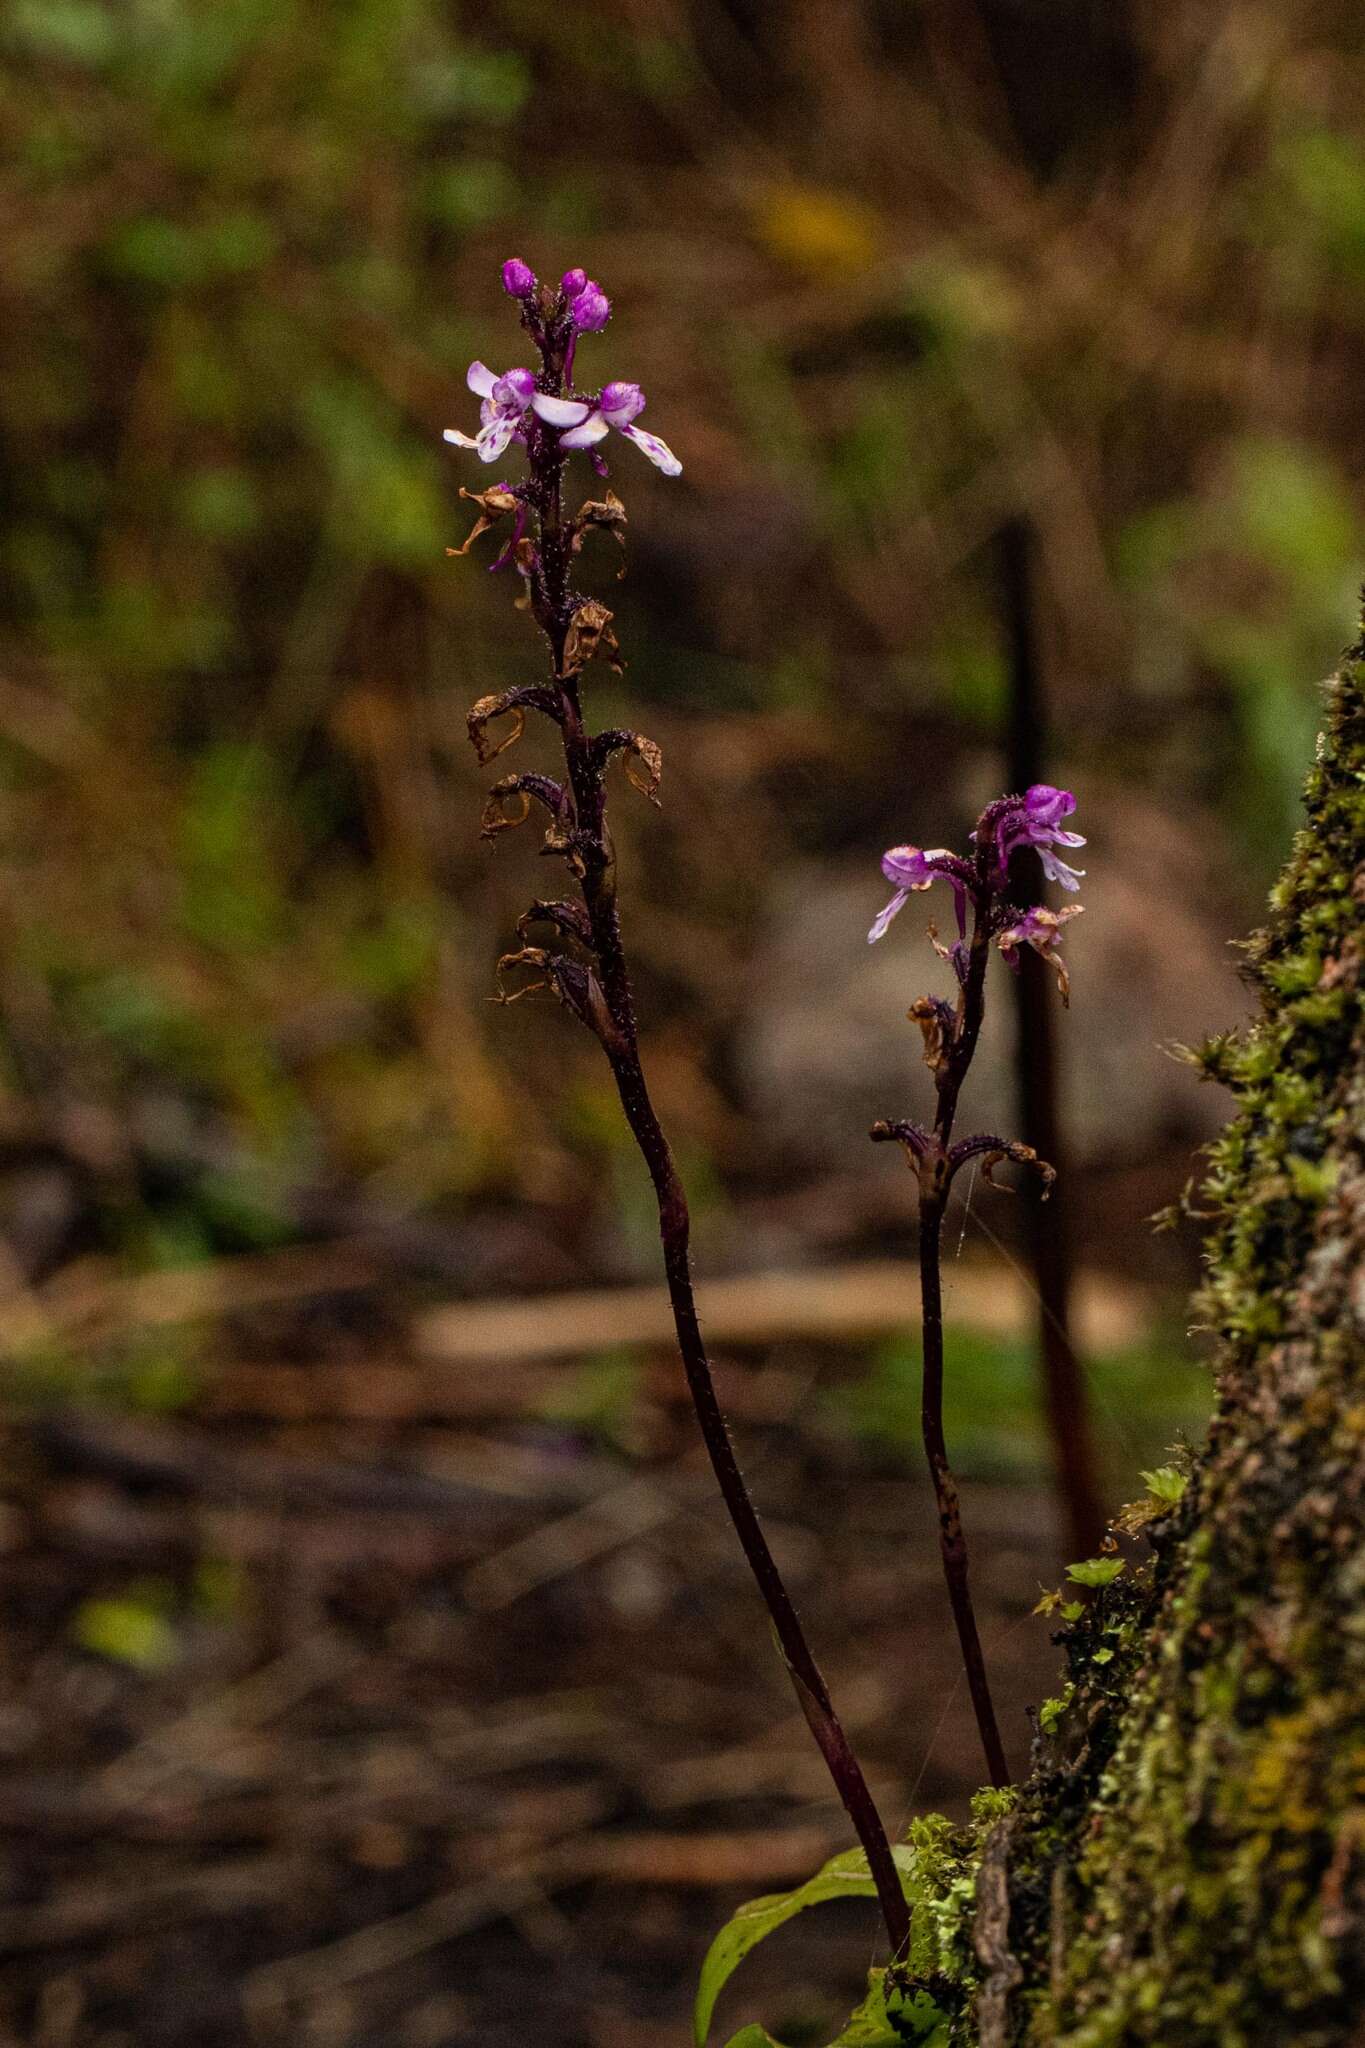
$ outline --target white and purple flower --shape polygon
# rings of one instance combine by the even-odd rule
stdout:
[[[1056,855],[1054,847],[1076,848],[1086,844],[1084,837],[1062,828],[1061,821],[1076,810],[1076,799],[1072,793],[1043,783],[1031,786],[1022,797],[1005,799],[999,806],[992,806],[986,817],[995,839],[1000,879],[1006,878],[1013,852],[1027,845],[1037,850],[1045,876],[1069,892],[1076,890],[1085,871],[1074,869]]]
[[[638,384],[616,380],[604,386],[595,403],[535,394],[530,401],[535,413],[560,431],[559,447],[573,449],[592,447],[614,429],[633,442],[653,464],[672,477],[681,473],[682,464],[662,440],[633,423],[646,404],[645,396]]]
[[[454,428],[445,428],[443,438],[455,445],[476,450],[482,462],[491,463],[498,459],[515,435],[524,438],[523,421],[535,395],[535,375],[529,368],[515,367],[499,376],[479,360],[468,366],[467,381],[469,388],[481,398],[481,428],[477,437],[471,437]]]
[[[879,942],[912,893],[929,889],[936,879],[946,879],[953,888],[959,935],[966,934],[966,888],[961,876],[956,872],[957,860],[948,848],[922,849],[903,844],[887,851],[881,862],[883,875],[895,886],[896,892],[875,920],[868,933],[868,944]]]

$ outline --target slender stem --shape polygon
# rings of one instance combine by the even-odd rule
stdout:
[[[624,1112],[650,1172],[658,1201],[661,1244],[678,1343],[699,1426],[727,1510],[766,1607],[802,1709],[866,1855],[895,1956],[905,1953],[910,1935],[909,1912],[883,1823],[863,1773],[840,1722],[754,1508],[716,1394],[713,1376],[699,1327],[690,1273],[688,1205],[665,1137],[650,1100],[637,1052],[611,1059]]]
[[[614,1031],[603,1040],[627,1122],[645,1162],[656,1194],[664,1266],[680,1354],[701,1433],[725,1504],[770,1618],[803,1711],[866,1855],[895,1957],[909,1949],[910,1914],[885,1828],[810,1648],[744,1481],[719,1401],[698,1321],[690,1271],[688,1205],[667,1140],[652,1103],[640,1059],[634,1005],[616,901],[614,857],[606,821],[603,770],[583,720],[577,676],[565,674],[565,640],[581,599],[568,580],[571,552],[562,505],[563,459],[555,435],[535,420],[527,427],[531,474],[528,495],[538,523],[538,564],[532,580],[532,607],[548,642],[575,821],[575,846],[580,889],[589,920],[595,968]],[[542,344],[542,388],[561,396],[571,349],[550,330]]]
[[[922,1191],[919,1216],[923,1343],[921,1421],[923,1442],[936,1497],[942,1562],[972,1703],[993,1787],[1008,1786],[1010,1777],[994,1711],[969,1585],[967,1547],[961,1521],[958,1490],[948,1459],[943,1424],[944,1357],[940,1270],[943,1194]]]
[[[938,1099],[933,1132],[907,1150],[919,1189],[919,1252],[922,1310],[921,1432],[937,1504],[941,1559],[971,1698],[992,1785],[1002,1788],[1011,1782],[992,1701],[969,1585],[967,1545],[961,1519],[958,1489],[948,1458],[943,1422],[944,1350],[940,1268],[943,1214],[954,1166],[948,1155],[961,1088],[976,1048],[984,1016],[984,989],[990,949],[990,923],[982,905],[986,897],[983,865],[978,864],[981,887],[974,895],[971,941],[954,1026],[937,1075]],[[894,1134],[885,1126],[878,1126],[873,1136]]]

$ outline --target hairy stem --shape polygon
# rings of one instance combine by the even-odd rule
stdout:
[[[744,1481],[719,1401],[697,1316],[689,1260],[690,1217],[684,1191],[647,1087],[639,1053],[633,999],[616,900],[614,859],[606,819],[603,773],[584,721],[577,675],[565,674],[565,642],[580,596],[571,588],[562,502],[563,461],[554,433],[536,422],[527,431],[531,468],[529,499],[538,524],[538,564],[532,580],[531,605],[549,645],[576,828],[576,871],[590,926],[595,966],[613,1030],[602,1038],[628,1124],[649,1172],[658,1203],[660,1238],[677,1340],[697,1420],[725,1505],[768,1612],[800,1704],[865,1853],[895,1957],[908,1949],[911,1919],[885,1828],[810,1648]],[[562,395],[566,354],[553,343],[543,348],[542,389]]]
[[[919,1215],[923,1345],[921,1409],[922,1438],[936,1497],[943,1568],[973,1707],[993,1787],[1007,1786],[1010,1779],[992,1701],[969,1585],[967,1548],[960,1513],[958,1489],[948,1459],[943,1424],[944,1355],[940,1271],[943,1195],[921,1192]]]

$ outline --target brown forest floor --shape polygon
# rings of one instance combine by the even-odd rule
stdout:
[[[391,1290],[337,1287],[308,1299],[229,1315],[218,1368],[192,1403],[161,1419],[94,1407],[33,1409],[7,1426],[0,1710],[0,2019],[6,2041],[46,2048],[220,2048],[241,2043],[417,2048],[545,2042],[560,2048],[683,2047],[695,1974],[711,1932],[742,1898],[796,1881],[851,1837],[791,1700],[699,1457],[668,1356],[660,1352],[609,1431],[544,1420],[544,1380],[509,1367],[456,1370],[420,1363]],[[870,1452],[818,1425],[819,1387],[849,1372],[849,1353],[792,1343],[720,1361],[746,1464],[822,1659],[893,1825],[923,1806],[958,1809],[980,1772],[937,1571],[932,1521],[915,1459]],[[966,1499],[984,1631],[1016,1760],[1027,1756],[1025,1705],[1049,1691],[1055,1656],[1030,1606],[1059,1567],[1050,1503],[1037,1489],[975,1483]],[[721,2013],[791,2029],[828,2017],[871,1958],[877,1927],[869,1910],[829,1910],[749,1963]]]

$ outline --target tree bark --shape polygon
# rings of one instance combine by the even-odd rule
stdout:
[[[1214,1152],[1202,1204],[1214,1216],[1197,1319],[1216,1334],[1216,1407],[1208,1438],[1174,1508],[1151,1500],[1128,1512],[1128,1528],[1143,1520],[1152,1544],[1062,1632],[1070,1683],[1043,1713],[1031,1780],[984,1848],[982,1870],[1005,1861],[1011,1972],[1000,1978],[1000,1913],[978,1897],[977,1960],[993,1972],[956,2023],[955,2039],[1059,2048],[1253,2048],[1360,2048],[1365,2042],[1365,1010],[1365,641],[1330,686],[1328,723],[1307,791],[1308,819],[1247,958],[1262,1014],[1243,1035],[1205,1047],[1199,1063],[1236,1092],[1238,1112]]]

